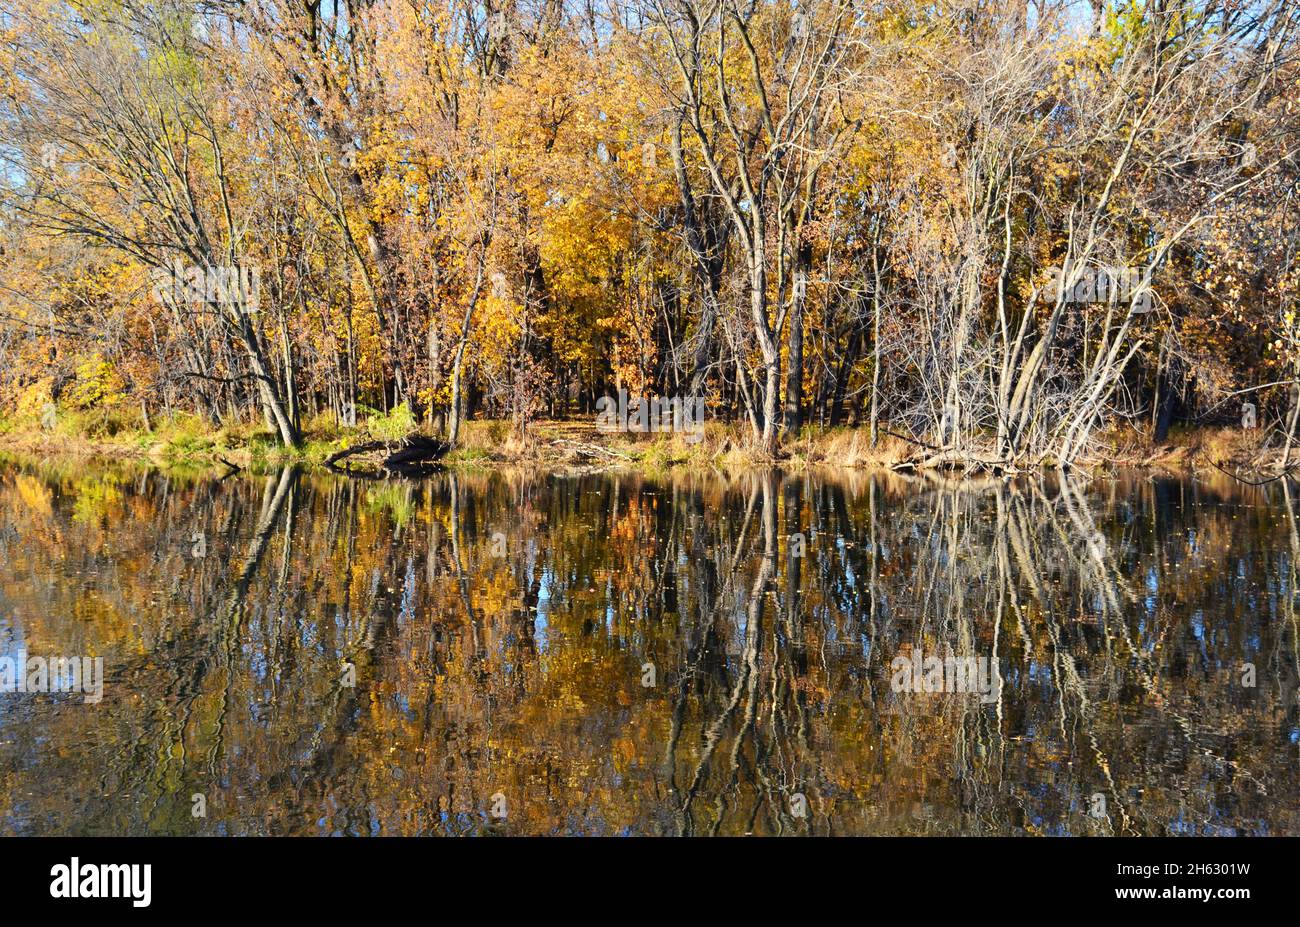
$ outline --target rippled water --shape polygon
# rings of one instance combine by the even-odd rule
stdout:
[[[125,466],[0,464],[0,655],[102,657],[103,700],[89,705],[81,693],[0,693],[0,832],[31,834],[1022,834],[1300,834],[1296,491],[1129,475],[1077,484],[1053,478],[952,486],[888,476],[749,475],[742,477],[439,475],[421,482],[376,482],[285,472],[214,480]],[[897,673],[914,655],[986,659],[991,683],[983,692],[909,692]]]

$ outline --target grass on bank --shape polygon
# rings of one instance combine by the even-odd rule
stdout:
[[[303,423],[303,442],[295,449],[283,448],[274,432],[261,421],[237,422],[217,427],[190,413],[154,416],[147,422],[139,411],[121,407],[57,411],[52,427],[33,415],[0,417],[0,447],[43,455],[147,458],[172,467],[204,467],[228,461],[238,466],[255,468],[286,463],[320,464],[333,453],[366,441],[397,439],[421,426],[403,404],[385,414],[369,409],[355,428],[339,426],[330,415]],[[600,433],[591,418],[533,422],[522,436],[507,420],[472,420],[463,424],[459,446],[444,461],[449,465],[468,468],[521,465],[549,468],[625,467],[652,472],[681,468],[739,470],[772,464],[755,445],[744,423],[708,422],[694,441],[681,434]],[[1175,428],[1165,442],[1153,444],[1149,436],[1133,428],[1116,428],[1098,436],[1106,465],[1191,469],[1203,464],[1242,470],[1279,454],[1263,430],[1245,432],[1232,428]],[[779,464],[788,468],[819,467],[864,468],[889,467],[915,454],[915,446],[883,432],[873,448],[867,427],[806,428],[782,443]]]
[[[304,422],[300,447],[284,449],[275,433],[259,420],[215,426],[190,413],[152,416],[147,424],[138,409],[58,410],[53,428],[45,427],[35,416],[0,418],[0,445],[48,455],[111,457],[145,457],[170,466],[219,464],[224,459],[244,468],[293,462],[319,465],[334,452],[369,441],[397,439],[420,426],[404,404],[385,414],[370,409],[355,429],[338,425],[330,415]],[[625,466],[650,471],[690,468],[741,469],[770,463],[756,447],[743,423],[708,422],[699,435],[607,433],[598,432],[592,419],[533,422],[522,436],[507,420],[470,420],[462,426],[459,445],[445,460],[448,465],[485,468],[502,464],[524,464],[554,467]],[[907,453],[904,443],[885,436],[873,451],[864,429],[843,428],[821,432],[807,427],[799,437],[782,445],[782,463],[795,466],[812,465],[862,466],[887,465]]]

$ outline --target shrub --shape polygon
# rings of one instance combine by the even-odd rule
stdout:
[[[407,402],[396,406],[386,415],[374,411],[365,421],[365,429],[372,439],[391,441],[399,439],[416,430],[417,422]]]

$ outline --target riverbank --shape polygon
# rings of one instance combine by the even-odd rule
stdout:
[[[480,420],[465,424],[460,445],[441,462],[457,469],[520,466],[557,472],[602,469],[628,469],[655,472],[680,468],[734,471],[777,465],[788,468],[896,469],[917,456],[918,447],[892,434],[882,434],[873,448],[867,427],[806,428],[798,439],[785,441],[776,460],[760,453],[741,424],[709,423],[698,436],[662,434],[646,435],[601,432],[590,420],[544,420],[532,423],[522,436],[506,421]],[[165,467],[252,469],[289,463],[323,467],[332,454],[373,440],[397,440],[410,425],[382,417],[356,428],[306,427],[301,447],[285,450],[270,431],[252,424],[214,429],[192,416],[178,416],[148,428],[104,427],[102,423],[66,419],[53,429],[10,427],[0,431],[0,452],[39,457],[146,460]],[[1261,433],[1228,428],[1179,429],[1158,445],[1136,430],[1114,431],[1100,437],[1095,455],[1079,464],[1082,469],[1135,468],[1180,473],[1213,468],[1246,475],[1275,473],[1280,462],[1281,448],[1270,448]]]

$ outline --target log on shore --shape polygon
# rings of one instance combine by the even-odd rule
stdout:
[[[332,454],[324,461],[327,467],[345,473],[353,472],[346,466],[337,466],[342,461],[363,455],[374,464],[376,455],[383,454],[382,459],[377,462],[378,468],[390,473],[407,474],[417,474],[430,468],[453,449],[448,442],[417,433],[413,433],[395,441],[373,441],[357,445]]]

